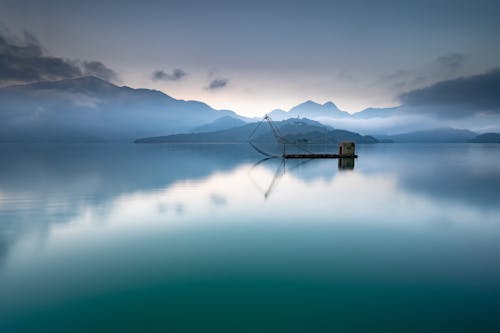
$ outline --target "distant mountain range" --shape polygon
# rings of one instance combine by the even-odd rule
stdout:
[[[451,143],[458,143],[469,142],[478,136],[478,134],[469,130],[448,128],[437,128],[435,129],[425,130],[405,133],[394,135],[377,135],[376,138],[383,142],[428,142]]]
[[[177,100],[159,91],[144,89],[134,89],[126,86],[120,87],[95,77],[90,76],[80,78],[7,87],[0,89],[0,141],[90,141],[113,140],[131,140],[138,137],[183,132],[228,116],[242,121],[250,120],[228,110],[215,110],[206,104],[196,101]]]
[[[332,102],[328,102],[321,104],[309,100],[296,106],[287,111],[280,109],[276,109],[269,113],[270,117],[274,120],[282,120],[292,118],[303,117],[316,120],[324,120],[325,118],[338,119],[354,118],[359,119],[382,118],[393,116],[398,112],[399,107],[385,108],[368,108],[362,111],[352,114],[341,110]]]
[[[50,81],[0,88],[0,142],[93,142],[122,140],[132,141],[138,138],[150,138],[138,140],[169,142],[179,141],[188,142],[244,142],[255,125],[255,119],[245,118],[230,110],[216,110],[204,103],[196,101],[177,100],[159,91],[146,89],[135,89],[124,86],[120,87],[92,76],[57,81]],[[353,114],[342,111],[332,102],[321,104],[309,100],[286,111],[277,109],[269,113],[274,121],[291,120],[280,124],[290,140],[304,140],[308,142],[337,142],[343,140],[351,140],[359,142],[410,142],[499,142],[496,132],[480,135],[471,131],[446,128],[408,132],[409,128],[419,127],[405,111],[405,106],[388,108],[369,108]],[[364,136],[357,133],[369,134],[375,131],[371,124],[383,125],[388,133],[401,132],[401,134],[389,135]],[[342,131],[336,127],[346,128],[350,131]],[[391,131],[387,131],[387,125],[391,125]],[[427,122],[421,126],[430,127]],[[334,125],[336,129],[325,125]],[[399,122],[404,118],[406,122]]]
[[[267,124],[257,122],[218,131],[199,133],[190,133],[138,139],[135,143],[246,143],[251,137],[253,142],[268,143],[275,143],[276,139]],[[337,143],[343,141],[353,141],[359,143],[377,143],[378,140],[370,136],[365,136],[349,131],[334,129],[321,123],[304,118],[300,119],[296,118],[289,118],[291,119],[273,122],[281,134],[288,142],[295,143],[306,143],[310,144],[319,143]]]
[[[209,123],[192,129],[192,132],[196,133],[199,132],[209,132],[221,130],[244,125],[247,122],[240,119],[236,118],[232,116],[224,116],[222,117],[217,119],[212,122]]]
[[[386,118],[394,116],[399,114],[401,110],[401,107],[390,107],[388,108],[368,108],[356,113],[352,114],[352,117],[358,119],[363,119],[382,118]]]
[[[336,104],[329,102],[323,104],[319,104],[310,100],[291,108],[288,112],[280,109],[273,110],[269,115],[275,120],[284,120],[284,119],[301,117],[313,119],[314,118],[330,117],[333,118],[344,118],[351,117],[350,114],[337,108]]]
[[[486,133],[477,136],[470,141],[470,142],[477,143],[500,143],[500,133]]]

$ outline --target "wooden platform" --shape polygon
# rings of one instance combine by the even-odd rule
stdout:
[[[283,154],[282,157],[288,159],[315,159],[319,158],[324,159],[328,158],[332,159],[341,158],[356,158],[359,156],[355,155],[350,155],[330,154]]]

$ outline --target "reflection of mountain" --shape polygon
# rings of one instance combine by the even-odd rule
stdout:
[[[259,190],[263,193],[265,200],[269,197],[277,186],[281,178],[286,174],[290,174],[294,177],[302,180],[306,182],[311,182],[320,179],[324,181],[331,181],[338,171],[347,170],[353,170],[355,163],[354,158],[345,158],[336,160],[332,159],[295,159],[273,158],[268,157],[257,162],[253,167],[262,166],[267,168],[271,171],[275,169],[273,178]],[[251,172],[249,172],[249,176],[251,177]]]
[[[219,145],[179,147],[151,146],[125,144],[33,145],[14,144],[1,147],[2,162],[0,166],[0,261],[14,240],[22,234],[32,232],[42,236],[46,235],[52,223],[68,223],[88,206],[97,206],[105,214],[108,206],[115,198],[123,194],[163,188],[177,181],[198,179],[206,177],[215,172],[226,171],[248,161],[253,161],[259,157],[253,150],[245,145]]]
[[[19,237],[32,232],[44,238],[54,223],[68,223],[91,208],[106,216],[114,201],[121,196],[138,192],[153,193],[158,190],[167,190],[172,184],[207,179],[213,175],[234,183],[226,189],[219,188],[221,193],[206,195],[207,199],[220,204],[224,202],[231,206],[231,194],[254,193],[232,179],[227,180],[229,174],[243,164],[253,164],[261,157],[247,145],[140,145],[124,144],[88,145],[5,145],[1,146],[2,161],[0,168],[0,258],[4,256]],[[374,192],[363,193],[364,200],[381,202],[384,210],[386,203],[382,194],[379,198],[378,179],[395,180],[393,197],[400,195],[410,199],[421,198],[437,207],[449,205],[482,212],[498,209],[500,174],[497,164],[499,156],[497,150],[492,150],[490,145],[471,144],[429,145],[416,144],[382,145],[360,145],[355,170],[342,173],[348,177],[340,177],[337,163],[334,159],[306,162],[292,161],[286,165],[286,176],[277,189],[272,200],[287,192],[299,199],[303,190],[311,190],[310,194],[326,200],[340,200],[339,193],[332,193],[330,186],[337,180],[342,179],[353,196],[366,190],[364,181],[373,181],[369,189]],[[260,165],[266,169],[264,187],[268,185],[281,161],[274,159]],[[361,208],[370,202],[351,202]],[[286,187],[291,180],[302,187]],[[324,192],[315,192],[315,185],[324,188]],[[292,214],[294,202],[288,202]],[[175,209],[182,210],[182,204]]]
[[[343,141],[353,141],[359,143],[377,143],[375,138],[348,131],[335,129],[315,121],[304,118],[292,118],[286,120],[275,122],[275,126],[279,129],[281,133],[289,142],[312,143],[337,143]],[[145,138],[136,140],[137,143],[160,143],[164,142],[179,143],[243,143],[248,141],[251,136],[254,142],[275,142],[276,140],[266,123],[259,127],[260,123],[252,123],[218,131],[199,133],[179,134],[167,136]]]
[[[468,144],[452,144],[414,144],[363,146],[359,148],[360,159],[356,166],[356,171],[374,175],[385,173],[394,174],[398,179],[399,184],[404,191],[414,192],[429,198],[438,203],[453,202],[465,207],[472,206],[482,209],[494,209],[498,208],[500,181],[500,169],[496,166],[500,157],[498,150],[493,150],[486,145]]]
[[[231,111],[223,110],[217,111],[202,102],[177,100],[159,91],[144,89],[133,89],[125,86],[119,87],[95,77],[78,78],[52,82],[42,82],[0,89],[0,141],[91,141],[129,139],[145,136],[158,135],[185,131],[213,121],[224,116],[228,116],[244,119]]]

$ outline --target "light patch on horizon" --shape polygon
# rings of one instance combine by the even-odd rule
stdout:
[[[222,89],[217,89],[215,93],[207,88],[207,80],[204,72],[197,73],[189,68],[191,74],[189,82],[179,81],[174,85],[165,85],[160,82],[152,82],[148,76],[131,72],[126,74],[130,82],[136,82],[129,85],[134,88],[145,88],[159,90],[172,97],[177,99],[202,101],[217,109],[228,109],[248,117],[259,117],[276,109],[282,109],[287,110],[307,100],[313,100],[321,104],[332,101],[341,109],[351,113],[357,112],[369,107],[387,107],[400,105],[393,97],[386,98],[378,94],[367,94],[360,90],[357,84],[340,82],[334,78],[321,77],[316,80],[309,78],[306,83],[297,84],[297,79],[301,74],[287,73],[274,81],[267,80],[265,76],[258,73],[248,73],[248,75],[240,75],[228,71],[224,76],[229,78],[234,77],[229,84]]]

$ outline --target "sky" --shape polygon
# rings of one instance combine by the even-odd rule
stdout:
[[[0,0],[0,28],[23,43],[23,33],[36,40],[44,55],[79,61],[82,74],[107,73],[106,78],[116,84],[160,90],[177,99],[201,100],[218,109],[230,109],[246,116],[259,116],[276,108],[287,109],[306,100],[313,100],[321,103],[332,101],[340,108],[352,113],[368,107],[384,107],[398,105],[407,93],[441,81],[484,73],[500,67],[500,1],[462,1],[458,0],[410,1],[387,0],[383,1],[261,1],[190,1],[94,1]]]

